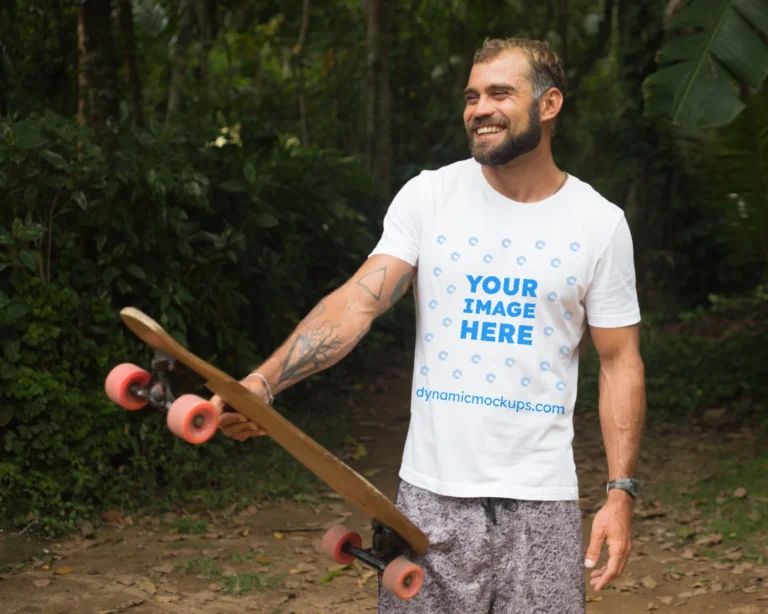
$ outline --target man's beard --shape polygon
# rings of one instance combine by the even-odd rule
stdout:
[[[540,142],[542,134],[542,129],[539,112],[538,105],[534,100],[531,105],[529,113],[529,126],[524,132],[517,134],[510,134],[508,124],[506,127],[507,133],[502,142],[494,147],[487,147],[488,143],[477,142],[476,126],[467,131],[471,155],[478,163],[488,166],[499,166],[509,163],[517,158],[534,150]]]

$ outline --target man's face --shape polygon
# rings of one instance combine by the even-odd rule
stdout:
[[[473,65],[465,93],[466,104],[463,117],[472,156],[480,164],[491,166],[503,165],[535,149],[541,140],[542,130],[538,104],[533,102],[533,87],[528,78],[530,65],[522,51],[508,51],[491,61]]]

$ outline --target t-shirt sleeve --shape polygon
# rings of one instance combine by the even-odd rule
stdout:
[[[636,324],[641,320],[637,293],[632,240],[630,230],[623,215],[607,246],[597,262],[594,277],[585,297],[585,305],[588,322],[592,326],[603,328],[615,328]]]
[[[408,181],[397,194],[390,205],[384,219],[382,236],[370,256],[381,254],[391,255],[407,262],[413,266],[417,265],[422,234],[424,201],[425,196],[423,187],[426,177],[422,174]]]

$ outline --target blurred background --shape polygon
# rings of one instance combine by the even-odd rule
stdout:
[[[230,504],[240,479],[254,499],[284,496],[309,482],[276,447],[263,445],[246,456],[222,438],[196,449],[170,436],[160,415],[124,412],[104,396],[103,378],[118,361],[145,361],[147,354],[116,316],[122,306],[134,305],[153,317],[197,353],[239,377],[270,354],[317,301],[349,277],[375,244],[390,197],[417,172],[469,157],[461,117],[463,94],[474,52],[488,35],[543,39],[560,53],[567,67],[569,90],[554,146],[556,162],[624,209],[633,233],[641,304],[650,421],[667,420],[683,429],[715,408],[732,429],[747,425],[761,437],[768,394],[768,97],[763,84],[768,65],[768,14],[761,3],[700,0],[390,0],[1,0],[0,16],[0,517],[6,525],[54,534],[109,506],[172,506],[195,493],[211,506]],[[406,387],[413,334],[413,309],[410,297],[380,321],[356,351],[355,358],[288,391],[277,405],[329,446],[349,442],[345,395],[369,391],[389,366],[400,367]],[[596,361],[585,343],[579,411],[596,411]]]

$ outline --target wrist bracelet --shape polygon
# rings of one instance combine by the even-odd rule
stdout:
[[[270,405],[272,405],[274,401],[274,397],[272,393],[271,388],[265,377],[261,374],[257,372],[247,375],[245,379],[252,377],[259,377],[263,382],[267,390],[269,397]]]

